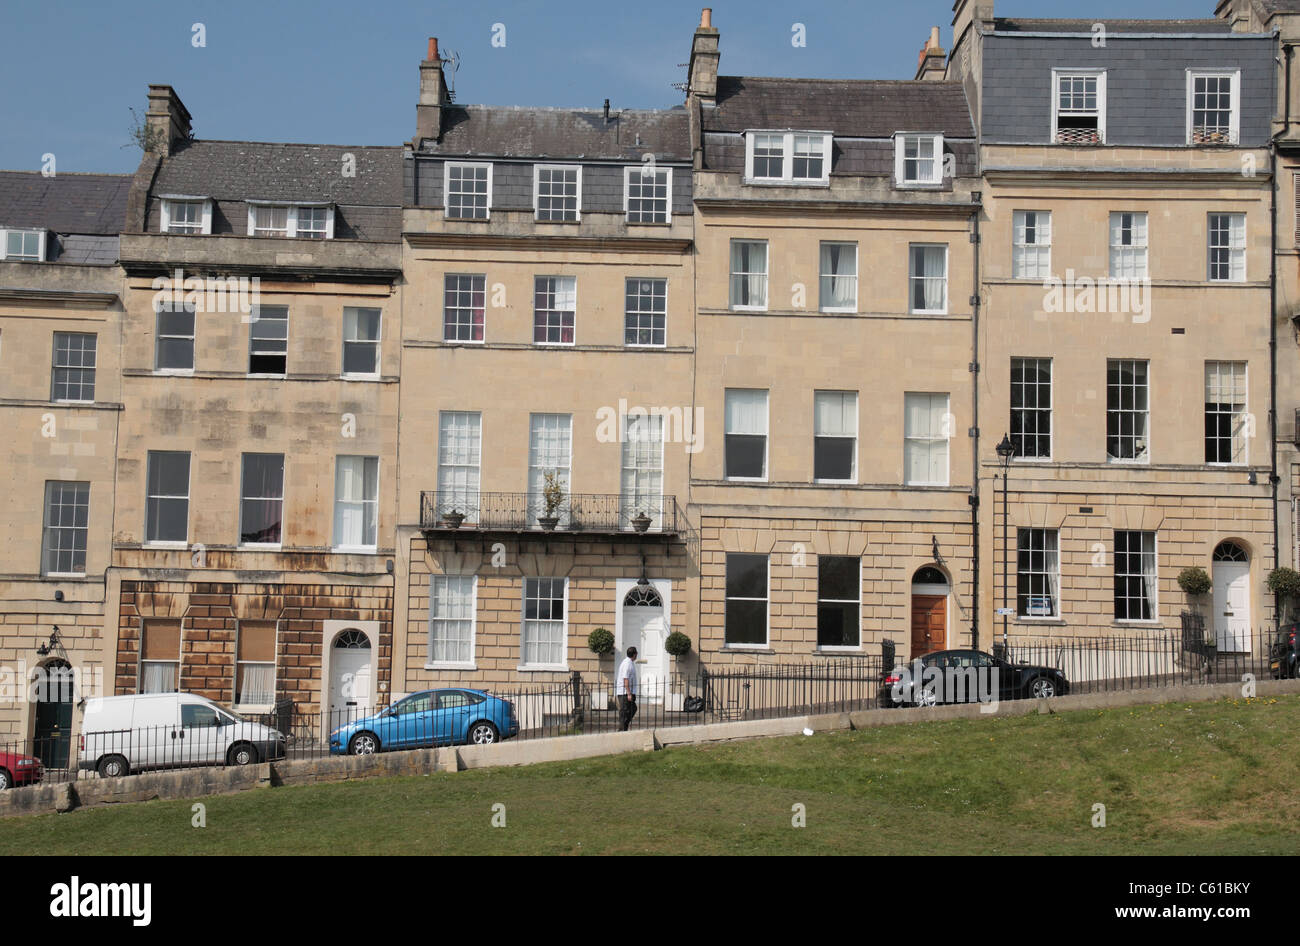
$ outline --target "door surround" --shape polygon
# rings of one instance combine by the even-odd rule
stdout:
[[[913,569],[909,585],[909,599],[907,637],[910,650],[912,644],[913,626],[916,613],[916,598],[921,597],[942,597],[944,610],[943,645],[938,650],[951,649],[951,579],[941,567],[934,563],[928,563]],[[912,653],[912,658],[920,655]],[[918,577],[925,580],[917,581]]]
[[[339,636],[346,631],[355,630],[364,633],[370,643],[371,657],[371,709],[375,705],[378,694],[378,648],[380,621],[354,621],[324,620],[323,624],[321,665],[321,688],[319,696],[319,713],[324,731],[328,733],[330,724],[329,709],[332,698],[332,651]]]

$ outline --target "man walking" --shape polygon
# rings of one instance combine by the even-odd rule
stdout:
[[[637,711],[636,699],[637,689],[637,673],[635,663],[638,652],[635,647],[629,647],[626,652],[626,657],[618,669],[616,683],[616,699],[619,721],[619,731],[627,731],[631,721]]]

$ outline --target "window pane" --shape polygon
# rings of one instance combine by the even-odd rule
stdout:
[[[89,482],[50,482],[46,485],[45,506],[45,521],[42,556],[42,573],[84,574],[88,529]]]
[[[534,343],[539,344],[573,344],[576,313],[576,277],[535,277],[534,317]]]
[[[626,171],[627,203],[627,221],[633,223],[667,223],[670,211],[670,171],[666,169],[631,168]]]
[[[147,465],[146,541],[173,542],[186,542],[188,534],[188,500],[190,465],[190,454],[186,452],[149,452]]]
[[[344,355],[343,372],[350,374],[378,374],[379,362],[381,327],[381,310],[376,308],[362,308],[344,307]]]
[[[767,304],[767,246],[766,242],[732,240],[731,245],[731,281],[730,304],[734,306],[765,308]]]
[[[284,458],[281,454],[245,454],[243,458],[241,518],[241,543],[280,543],[283,498]]]
[[[430,660],[434,662],[452,662],[469,663],[475,659],[472,646],[475,590],[475,578],[471,576],[432,576],[430,591]]]
[[[337,458],[334,533],[336,546],[374,548],[377,540],[378,480],[378,457],[342,456]]]
[[[453,219],[487,219],[489,215],[489,167],[461,164],[449,163],[447,173],[446,216]]]
[[[444,341],[484,341],[485,297],[485,274],[447,274],[444,281]]]
[[[728,597],[767,598],[767,579],[768,559],[766,555],[734,553],[728,553],[727,558],[726,591]]]
[[[53,364],[53,399],[57,401],[93,401],[95,394],[95,373],[97,349],[97,336],[93,334],[55,332],[54,337]]]
[[[666,279],[628,278],[625,282],[625,345],[663,346],[666,342]]]

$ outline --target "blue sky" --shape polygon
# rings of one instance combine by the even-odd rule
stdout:
[[[429,35],[439,36],[443,53],[458,52],[457,99],[464,103],[599,107],[606,97],[617,107],[662,107],[680,103],[683,96],[670,85],[681,81],[702,0],[528,0],[449,3],[411,0],[325,0],[311,3],[276,0],[84,0],[29,3],[6,0],[0,15],[0,61],[6,65],[0,169],[40,169],[43,153],[54,153],[59,171],[132,172],[140,155],[129,139],[132,107],[143,115],[149,82],[173,84],[194,117],[194,134],[201,138],[294,141],[348,144],[399,144],[413,135],[419,71]],[[714,24],[721,31],[722,73],[816,77],[911,78],[929,27],[940,25],[945,46],[949,43],[952,0],[713,0]],[[1163,17],[1213,16],[1213,0],[996,0],[996,13],[1008,16]],[[797,49],[791,42],[793,23],[805,24],[807,46]],[[206,46],[192,45],[194,23],[204,24]],[[494,24],[504,24],[505,47],[492,46]]]

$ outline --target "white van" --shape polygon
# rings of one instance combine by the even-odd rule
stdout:
[[[120,776],[143,770],[209,764],[245,765],[284,757],[285,738],[282,733],[261,724],[247,721],[203,697],[186,693],[160,693],[93,698],[87,700],[81,727],[79,769],[96,771],[104,777]]]

